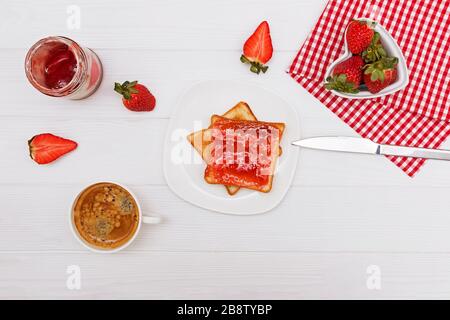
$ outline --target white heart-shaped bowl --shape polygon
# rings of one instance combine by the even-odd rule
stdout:
[[[392,94],[405,88],[409,82],[409,72],[407,67],[406,60],[399,46],[389,32],[381,25],[376,21],[366,18],[358,18],[355,20],[361,20],[376,23],[374,30],[380,34],[383,45],[389,56],[397,57],[399,60],[398,67],[398,77],[395,83],[392,84],[378,93],[374,94],[370,93],[369,91],[363,90],[356,94],[344,93],[333,90],[331,91],[336,95],[344,98],[353,99],[369,99],[381,97]],[[352,55],[348,48],[347,41],[345,40],[345,53],[337,60],[330,65],[325,76],[325,81],[332,73],[337,64],[351,57]],[[347,28],[343,38],[346,39]]]

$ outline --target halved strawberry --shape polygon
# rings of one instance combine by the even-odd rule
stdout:
[[[28,141],[30,155],[33,160],[39,164],[47,164],[57,159],[67,153],[77,148],[77,143],[71,140],[65,139],[61,137],[48,133],[44,133],[35,136]]]
[[[267,21],[263,21],[245,43],[243,49],[243,54],[240,59],[242,63],[248,63],[251,65],[250,70],[255,73],[259,74],[261,71],[265,73],[269,67],[264,65],[271,59],[273,52],[272,40],[271,39],[269,25]]]

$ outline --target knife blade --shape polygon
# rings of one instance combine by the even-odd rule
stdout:
[[[432,149],[380,144],[378,144],[368,139],[363,138],[338,136],[336,137],[317,137],[304,139],[292,142],[293,145],[299,146],[304,148],[322,150],[341,152],[367,154],[377,155],[396,156],[419,158],[450,161],[450,150],[438,149]]]

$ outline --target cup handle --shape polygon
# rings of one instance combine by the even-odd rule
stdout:
[[[144,216],[143,214],[142,218],[142,222],[146,224],[157,224],[161,222],[161,218],[160,217],[150,216]]]

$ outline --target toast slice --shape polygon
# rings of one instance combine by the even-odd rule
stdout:
[[[248,104],[244,102],[240,102],[231,109],[224,114],[223,115],[224,118],[238,120],[251,120],[256,121],[257,119],[250,108]],[[203,152],[207,146],[210,142],[210,139],[204,141],[204,134],[207,129],[204,129],[199,131],[192,133],[188,135],[187,139],[200,155],[203,155]],[[240,187],[236,186],[225,186],[225,187],[230,195],[235,195],[239,191]]]
[[[285,123],[274,123],[249,120],[235,120],[216,115],[212,115],[210,128],[203,132],[203,141],[208,142],[203,151],[202,157],[208,165],[205,171],[205,180],[211,184],[223,184],[231,181],[233,185],[266,193],[270,191],[272,187],[274,174],[276,165],[279,155],[279,146],[285,127]],[[249,128],[267,127],[274,130],[278,130],[278,139],[272,140],[273,145],[271,145],[272,150],[270,160],[269,167],[265,168],[267,173],[263,175],[254,173],[261,169],[250,164],[243,172],[239,165],[233,169],[228,170],[225,175],[212,165],[213,160],[212,152],[214,147],[212,142],[213,130],[216,129],[216,124],[225,124],[233,126],[238,126],[244,129]]]

